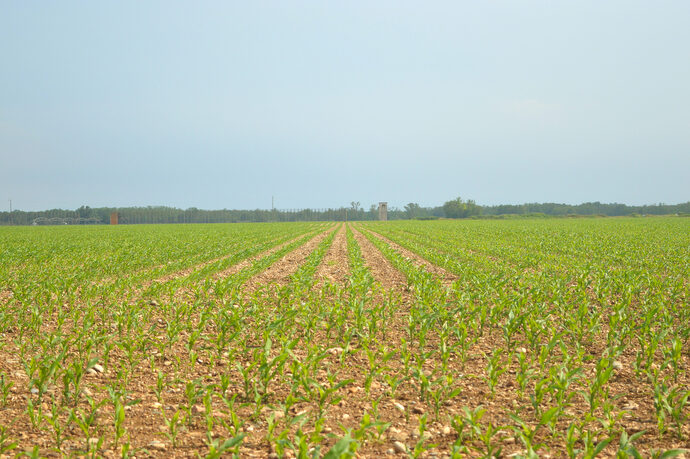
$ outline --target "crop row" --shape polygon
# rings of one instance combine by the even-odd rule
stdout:
[[[673,457],[687,443],[689,414],[687,272],[688,234],[682,220],[662,219],[644,221],[397,222],[332,225],[250,225],[220,248],[213,243],[196,248],[205,253],[183,261],[161,254],[132,264],[113,282],[98,282],[114,274],[108,270],[78,275],[66,294],[53,282],[27,280],[44,258],[12,247],[2,264],[12,292],[0,314],[0,454],[26,450],[31,455],[156,456],[335,457],[400,455],[465,457],[510,455],[514,457],[563,456]],[[346,239],[347,258],[334,261],[348,267],[346,282],[318,284],[316,274],[338,237]],[[243,284],[271,267],[291,273],[286,281],[247,289]],[[388,260],[375,273],[400,271],[408,284],[401,289],[373,275],[372,264],[377,250]],[[396,249],[399,245],[458,278],[450,285]],[[109,253],[87,236],[69,259],[73,263],[94,243],[94,253]],[[19,246],[24,237],[1,235]],[[178,238],[194,245],[193,232]],[[57,277],[70,270],[49,266]],[[171,260],[175,269],[157,269]],[[226,226],[210,227],[212,233],[222,232]],[[155,245],[153,251],[164,253],[166,247]],[[171,245],[172,254],[187,250]]]

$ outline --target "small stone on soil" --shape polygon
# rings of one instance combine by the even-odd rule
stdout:
[[[625,410],[630,411],[635,410],[639,408],[639,405],[636,403],[631,401],[627,403],[622,407],[624,411]]]
[[[327,352],[332,355],[338,355],[344,352],[343,348],[339,347],[335,347],[334,348],[330,348]]]
[[[153,440],[148,446],[151,448],[158,451],[165,451],[166,449],[166,445],[162,442],[157,440]]]
[[[399,453],[405,453],[406,451],[406,447],[403,443],[399,441],[395,441],[393,444],[394,450]]]

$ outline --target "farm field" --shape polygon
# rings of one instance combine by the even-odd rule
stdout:
[[[61,457],[408,457],[679,457],[690,444],[690,218],[653,218],[352,222],[0,228],[0,456]]]

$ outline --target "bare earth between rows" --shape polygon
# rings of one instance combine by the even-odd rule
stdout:
[[[442,284],[447,286],[459,278],[457,275],[446,270],[438,266],[433,264],[416,253],[401,246],[395,242],[380,234],[370,230],[370,233],[387,244],[404,257],[410,260],[418,267],[434,275],[441,280]]]
[[[365,264],[370,270],[372,275],[384,288],[388,289],[405,290],[407,285],[407,281],[405,276],[393,266],[377,248],[356,229],[352,228],[353,234],[360,248]]]
[[[287,285],[290,280],[290,276],[296,272],[306,259],[318,246],[335,228],[331,227],[316,236],[303,245],[290,252],[263,271],[254,276],[247,281],[244,286],[245,290],[253,291],[263,286],[271,284],[276,284],[280,286]]]
[[[341,286],[345,284],[350,271],[347,248],[346,225],[342,224],[337,231],[333,242],[323,259],[316,272],[315,276],[318,280],[315,288],[319,289],[327,282]]]

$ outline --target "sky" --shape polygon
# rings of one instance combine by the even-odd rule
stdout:
[[[272,197],[278,209],[338,207],[359,201],[364,208],[383,200],[399,208],[410,202],[432,207],[459,196],[483,204],[538,202],[619,202],[628,204],[675,203],[690,201],[690,3],[686,1],[403,1],[106,1],[0,1],[0,209],[39,210],[57,208],[164,205],[179,207],[246,209],[270,208]]]

